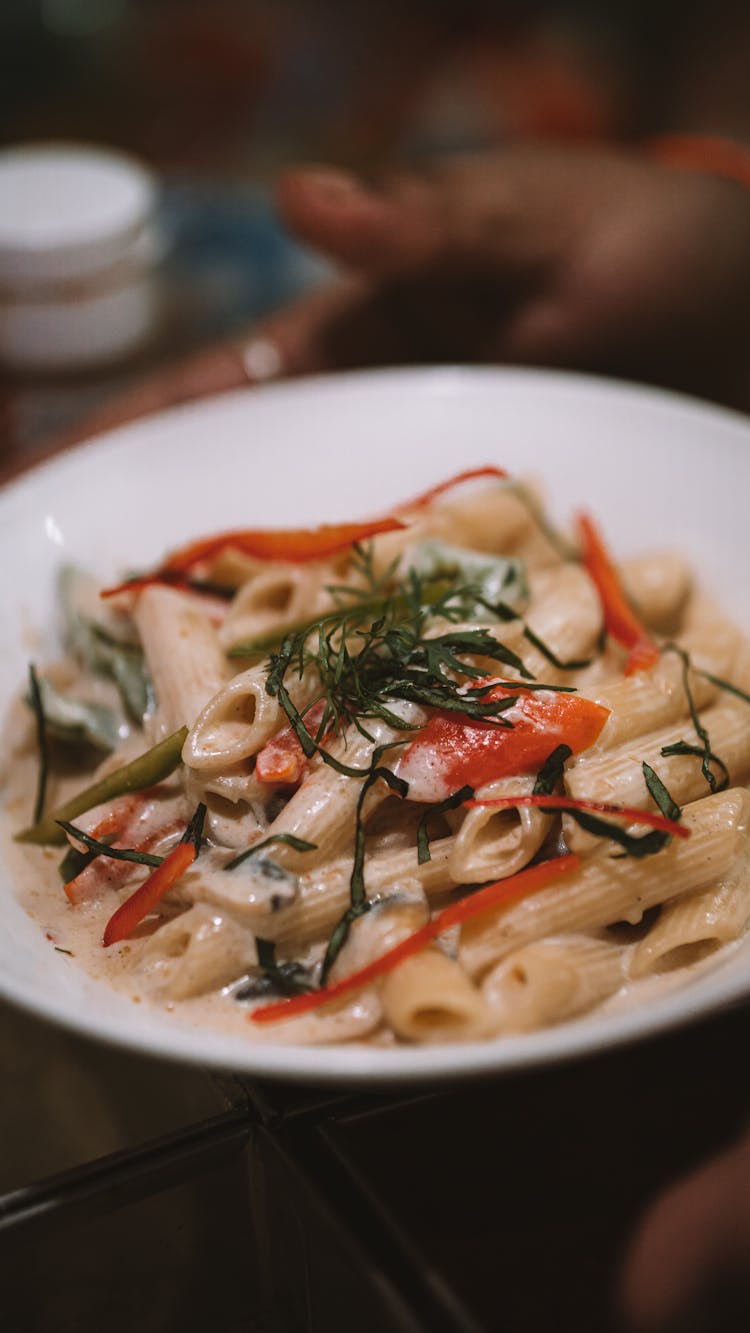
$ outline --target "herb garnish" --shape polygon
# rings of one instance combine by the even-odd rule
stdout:
[[[654,800],[662,815],[677,822],[681,819],[681,810],[679,806],[674,800],[663,782],[649,764],[643,760],[642,770],[648,790]]]
[[[701,771],[712,793],[722,790],[729,784],[729,773],[723,761],[713,753],[708,732],[701,722],[690,687],[689,676],[691,665],[688,653],[676,643],[669,643],[662,646],[662,652],[675,652],[681,660],[683,684],[692,724],[702,745],[696,746],[684,741],[663,747],[660,754],[664,757],[675,755],[694,755],[701,758]],[[710,766],[711,762],[717,765],[726,776],[720,784]]]
[[[420,818],[417,836],[418,864],[424,864],[431,859],[427,829],[427,823],[429,819],[461,806],[466,801],[470,800],[474,795],[474,788],[466,784],[444,800],[429,807]]]
[[[231,871],[248,859],[252,857],[271,844],[279,843],[291,846],[295,850],[299,852],[305,852],[317,849],[318,845],[287,833],[278,833],[270,836],[255,844],[233,858],[221,868],[225,871]]]
[[[56,820],[62,829],[70,836],[83,843],[96,857],[101,855],[117,860],[131,862],[152,867],[156,867],[162,863],[164,857],[140,851],[136,849],[114,847],[98,840],[68,821],[62,820]]]
[[[39,768],[32,820],[33,824],[38,824],[42,817],[46,797],[49,769],[49,757],[46,721],[42,701],[40,685],[34,664],[29,663],[29,674],[30,700],[35,717],[37,745],[39,757]]]
[[[565,762],[573,753],[571,747],[564,743],[557,746],[550,754],[538,774],[533,789],[532,795],[551,795],[561,780],[563,775]]]
[[[308,970],[300,963],[293,961],[277,963],[275,959],[275,942],[256,937],[256,947],[258,963],[264,974],[262,979],[243,988],[235,994],[237,999],[260,998],[271,991],[287,996],[297,995],[307,993],[315,989],[310,983]]]
[[[371,904],[366,895],[364,877],[365,839],[362,814],[365,799],[372,786],[381,779],[403,799],[408,795],[408,783],[380,764],[383,753],[392,746],[382,745],[373,752],[372,764],[358,796],[355,820],[355,843],[354,860],[350,880],[350,906],[337,923],[330,937],[324,958],[321,975],[321,984],[325,985],[329,972],[348,935],[351,924],[370,909]]]

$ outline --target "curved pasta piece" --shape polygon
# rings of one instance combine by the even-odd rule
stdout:
[[[418,1042],[465,1041],[479,1038],[487,1034],[488,1007],[482,993],[471,981],[458,962],[448,956],[438,947],[431,947],[405,960],[384,978],[381,989],[381,999],[384,1015],[394,1032],[403,1039]]]
[[[137,969],[154,983],[163,997],[182,1000],[218,989],[258,963],[253,934],[232,917],[204,903],[198,903],[160,927],[137,951]]]
[[[527,865],[542,844],[550,829],[550,819],[542,810],[530,807],[505,810],[495,810],[485,807],[468,809],[458,829],[448,861],[449,872],[457,883],[470,883],[510,876]],[[505,796],[532,793],[534,778],[515,777],[497,780],[477,790],[478,799],[495,799]]]
[[[134,614],[157,699],[161,734],[167,735],[184,726],[192,726],[202,709],[223,685],[227,677],[226,662],[215,631],[206,614],[192,601],[179,592],[164,586],[152,586],[144,589],[136,600]]]
[[[283,562],[275,562],[272,566],[264,568],[245,583],[233,601],[219,632],[219,639],[225,651],[236,644],[277,631],[324,614],[336,604],[325,586],[325,581],[330,581],[330,569],[328,565],[301,566]]]
[[[592,1008],[620,988],[624,981],[627,950],[621,945],[585,935],[570,935],[540,940],[516,950],[490,970],[482,982],[481,990],[489,1010],[488,1028],[494,1033],[531,1031],[572,1017]]]
[[[750,822],[750,791],[737,788],[702,799],[683,809],[683,821],[692,833],[689,839],[677,839],[655,856],[640,859],[602,852],[586,858],[579,869],[560,881],[512,905],[463,924],[458,955],[471,976],[476,977],[521,945],[550,935],[591,931],[622,921],[639,922],[645,910],[692,890],[706,887],[730,875],[742,857],[746,857]]]
[[[266,672],[263,665],[256,665],[240,673],[210,698],[196,718],[183,748],[183,761],[191,768],[208,772],[219,772],[253,756],[286,721],[286,716],[276,698],[266,692]],[[315,698],[316,674],[308,669],[301,677],[295,676],[287,688],[295,707],[302,709]]]

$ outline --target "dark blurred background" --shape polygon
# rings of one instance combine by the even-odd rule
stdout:
[[[160,225],[167,240],[163,270],[171,311],[146,355],[77,383],[74,395],[66,382],[27,384],[0,374],[0,430],[19,450],[48,437],[163,362],[239,329],[318,282],[325,270],[283,235],[274,218],[270,186],[279,170],[296,161],[323,161],[366,170],[400,159],[422,162],[440,152],[481,148],[522,137],[631,141],[667,127],[750,135],[750,16],[747,4],[635,0],[602,4],[596,0],[408,0],[27,0],[0,0],[0,145],[67,139],[127,150],[152,167],[162,186]]]

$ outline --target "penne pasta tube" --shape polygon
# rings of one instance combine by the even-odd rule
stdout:
[[[613,802],[638,809],[652,808],[652,802],[643,774],[642,765],[644,760],[654,769],[678,805],[699,801],[709,788],[702,773],[700,755],[662,755],[662,749],[683,739],[694,745],[701,744],[691,726],[678,726],[661,730],[639,740],[637,747],[625,746],[603,755],[583,756],[565,772],[565,787],[568,794],[577,799]],[[731,782],[743,782],[750,776],[750,706],[739,700],[727,699],[702,714],[702,722],[710,738],[711,749],[726,764]],[[571,850],[584,853],[595,844],[591,837],[566,816],[562,816],[565,835]],[[720,782],[725,775],[712,764]]]
[[[229,982],[258,963],[254,939],[250,931],[231,916],[220,912],[205,903],[199,902],[161,926],[146,942],[138,960],[138,969],[154,982],[156,988],[163,997],[180,1000],[209,992]]]
[[[637,978],[691,964],[700,960],[741,935],[750,920],[750,882],[747,865],[742,861],[739,874],[735,872],[723,883],[687,895],[665,904],[657,920],[648,933],[634,948],[630,965],[630,976]]]
[[[627,950],[621,945],[587,935],[570,935],[547,938],[523,946],[495,965],[483,979],[481,990],[488,1007],[488,1028],[494,1034],[529,1031],[568,1019],[589,1009],[618,990],[625,980]]]
[[[191,768],[212,773],[222,771],[252,757],[278,729],[286,724],[287,719],[277,699],[266,692],[266,674],[261,666],[254,666],[238,674],[211,697],[195,719],[183,749],[184,762]],[[296,709],[304,709],[315,697],[318,684],[314,671],[307,669],[300,678],[296,674],[289,684],[288,692]]]
[[[481,976],[490,966],[520,946],[548,935],[595,930],[622,920],[638,922],[646,910],[680,895],[709,885],[730,875],[742,857],[747,855],[748,828],[750,824],[750,793],[743,789],[733,789],[698,801],[683,810],[684,823],[692,830],[690,839],[676,839],[658,854],[641,859],[600,853],[587,858],[576,873],[522,901],[468,922],[462,927],[459,957],[471,977]]]
[[[449,860],[449,870],[456,883],[469,883],[506,877],[523,868],[539,849],[549,831],[549,817],[541,810],[530,807],[500,810],[486,807],[470,809],[466,812],[457,831]],[[497,799],[507,795],[530,794],[534,785],[534,777],[522,778],[515,777],[490,783],[478,790],[477,799]]]
[[[459,964],[437,947],[430,947],[400,963],[383,981],[380,996],[385,1018],[396,1035],[405,1040],[418,1042],[463,1041],[480,1038],[487,1034],[488,1006],[480,990],[473,984]]]
[[[134,614],[157,699],[159,714],[159,734],[168,735],[185,725],[191,726],[208,701],[221,689],[227,678],[227,667],[216,633],[207,617],[194,602],[176,590],[160,586],[146,587],[136,600]]]
[[[619,570],[628,599],[637,607],[639,615],[646,625],[655,630],[667,634],[676,633],[692,590],[692,575],[687,563],[679,554],[672,552],[640,554],[620,562]]]

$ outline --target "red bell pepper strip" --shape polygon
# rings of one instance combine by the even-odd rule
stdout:
[[[187,842],[180,842],[170,851],[161,864],[150,874],[146,880],[116,911],[106,925],[102,942],[106,947],[126,939],[145,917],[155,909],[161,899],[194,862],[197,854],[195,846]]]
[[[299,782],[305,771],[308,762],[296,733],[290,725],[286,725],[263,746],[256,756],[255,777],[263,783],[293,785]],[[325,700],[321,700],[302,715],[305,725],[312,735],[316,734],[326,706]]]
[[[398,504],[394,511],[396,514],[405,513],[428,506],[435,499],[447,491],[467,481],[488,477],[504,479],[509,475],[505,469],[492,465],[488,465],[465,470],[437,484],[410,500]]]
[[[397,515],[427,506],[437,496],[465,481],[491,476],[502,478],[508,474],[502,469],[493,465],[466,470],[438,484],[411,500],[398,505],[392,514],[363,522],[325,525],[315,529],[263,530],[235,530],[200,539],[173,552],[157,570],[106,589],[100,594],[104,599],[126,592],[136,592],[154,584],[167,584],[178,587],[184,586],[182,581],[197,567],[230,547],[254,558],[302,563],[327,558],[371,537],[403,528],[404,524]]]
[[[586,515],[579,515],[578,524],[582,544],[583,562],[598,591],[602,605],[606,632],[628,651],[625,675],[652,668],[660,658],[660,649],[634,612],[626,597],[612,559],[600,533],[591,518]]]
[[[388,973],[408,958],[419,952],[450,928],[474,917],[507,905],[540,890],[559,878],[579,868],[580,858],[574,855],[566,855],[532,866],[512,877],[492,883],[442,910],[425,925],[369,964],[339,981],[319,990],[288,998],[254,1010],[248,1017],[256,1023],[267,1023],[304,1014],[358,990]]]
[[[198,855],[201,845],[206,808],[204,803],[199,803],[179,842],[164,858],[143,883],[116,911],[106,925],[102,942],[105,947],[127,938],[141,921],[156,907],[161,899],[190,867]]]
[[[186,577],[198,566],[228,549],[233,549],[254,558],[302,563],[325,559],[371,537],[400,529],[405,525],[394,516],[356,523],[324,525],[316,529],[262,530],[236,530],[198,540],[174,552],[156,571],[103,590],[101,596],[106,599],[123,592],[139,591],[150,585],[161,583],[180,587],[180,576]]]
[[[513,723],[512,727],[504,727],[488,719],[473,719],[461,714],[437,710],[412,743],[406,748],[396,767],[397,775],[409,782],[409,799],[440,801],[466,784],[476,788],[501,777],[538,772],[556,745],[567,744],[575,755],[591,746],[598,737],[609,715],[607,708],[574,693],[511,689],[498,685],[485,696],[485,702],[515,696],[516,705],[499,717]]]
[[[690,836],[690,829],[684,825],[655,812],[590,800],[571,798],[562,795],[520,794],[499,798],[479,799],[475,798],[464,802],[465,807],[470,808],[484,807],[497,809],[523,807],[534,807],[556,811],[565,810],[580,810],[625,818],[630,822],[642,824],[675,836],[686,838]]]

